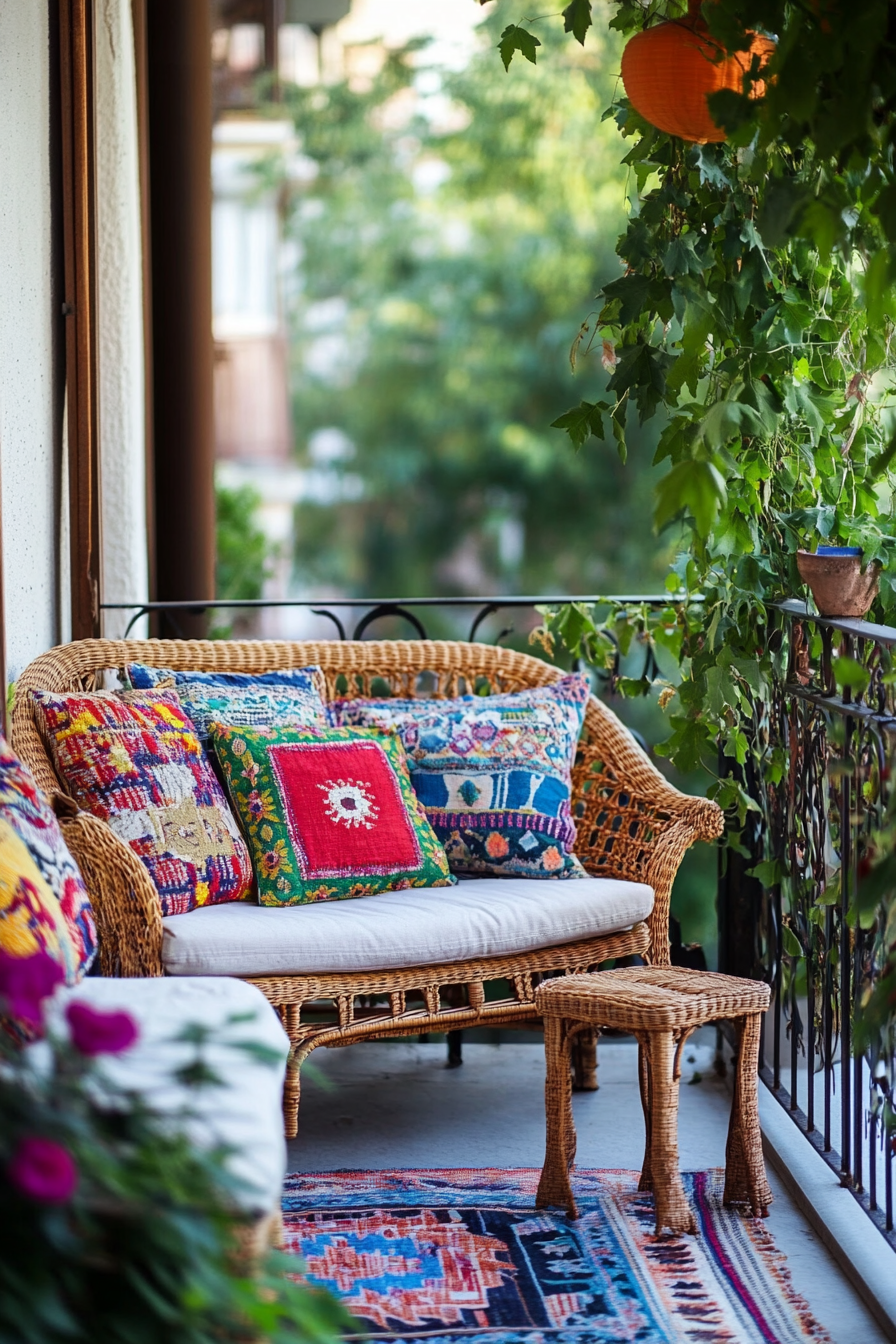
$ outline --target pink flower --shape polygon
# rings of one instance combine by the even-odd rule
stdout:
[[[4,1000],[8,1014],[26,1027],[37,1030],[43,1025],[42,1003],[64,979],[64,971],[61,965],[45,951],[40,951],[28,957],[15,957],[0,949],[0,1000]]]
[[[128,1013],[120,1011],[107,1012],[99,1011],[82,1002],[72,1002],[67,1006],[66,1015],[73,1044],[84,1056],[94,1056],[102,1054],[120,1054],[130,1048],[138,1038],[138,1029],[134,1020]]]
[[[67,1202],[75,1191],[78,1181],[78,1173],[74,1160],[68,1150],[52,1140],[36,1136],[28,1136],[22,1140],[8,1167],[8,1174],[11,1181],[22,1193],[42,1203],[59,1204]]]

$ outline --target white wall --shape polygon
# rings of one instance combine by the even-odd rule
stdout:
[[[95,91],[96,99],[99,421],[103,602],[144,601],[148,595],[144,411],[143,312],[138,144],[134,49],[130,0],[104,0],[97,6]],[[107,611],[103,624],[104,634],[115,639],[123,633],[130,614]]]
[[[3,548],[5,573],[6,635],[10,676],[14,678],[32,658],[68,635],[59,629],[59,584],[69,580],[58,573],[59,496],[57,427],[53,422],[53,323],[60,319],[52,312],[49,135],[48,5],[45,0],[0,0],[0,465],[2,469]]]
[[[7,652],[11,679],[39,653],[70,638],[67,486],[62,477],[62,428],[53,421],[53,324],[60,321],[51,284],[50,105],[48,6],[45,0],[0,0],[0,451]],[[143,600],[147,595],[143,333],[140,212],[134,60],[130,0],[99,0],[96,36],[99,422],[103,601]],[[114,615],[104,624],[109,635],[119,634],[125,620]]]

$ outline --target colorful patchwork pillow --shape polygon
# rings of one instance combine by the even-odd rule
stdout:
[[[326,685],[323,672],[316,666],[257,674],[181,671],[162,669],[135,663],[124,668],[123,681],[135,689],[159,689],[171,684],[205,748],[209,746],[209,726],[214,720],[236,726],[252,726],[274,724],[286,726],[329,726],[325,701]]]
[[[252,891],[252,871],[248,851],[219,784],[202,749],[193,726],[172,692],[132,692],[127,700],[114,693],[59,694],[34,691],[38,710],[60,775],[78,806],[102,819],[143,860],[158,891],[164,915],[179,914],[201,905],[245,899]]]
[[[80,976],[80,962],[58,900],[39,870],[27,847],[8,820],[0,818],[0,952],[16,959],[27,959],[41,953],[51,958],[61,969],[60,980],[69,985],[76,984]]]
[[[271,906],[360,897],[403,888],[444,886],[452,883],[444,851],[414,794],[402,745],[393,732],[334,730],[248,729],[215,724],[211,735],[229,790],[253,851],[260,903]]]
[[[56,898],[65,920],[80,972],[85,973],[93,963],[97,952],[97,933],[90,900],[79,870],[66,844],[54,812],[39,790],[32,774],[13,752],[5,738],[0,734],[0,818],[8,822],[25,845],[41,876]]]
[[[548,686],[518,692],[444,700],[342,700],[330,706],[335,721],[348,726],[396,728],[405,747],[414,787],[435,831],[446,848],[452,870],[456,873],[568,878],[586,875],[573,851],[576,834],[571,812],[571,772],[590,690],[586,675],[573,673]]]

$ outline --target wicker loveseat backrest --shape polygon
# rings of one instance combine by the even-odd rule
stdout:
[[[537,657],[485,644],[450,641],[283,641],[84,640],[54,648],[34,661],[17,681],[11,733],[14,750],[28,763],[44,793],[64,792],[37,724],[31,690],[71,691],[101,689],[108,675],[132,661],[171,669],[260,673],[317,663],[325,674],[329,698],[379,695],[450,697],[488,687],[490,692],[513,691],[556,682],[564,673]],[[589,700],[580,749],[573,774],[573,810],[578,832],[576,852],[590,872],[648,882],[656,890],[656,906],[650,922],[656,958],[667,959],[668,902],[672,879],[685,849],[696,839],[712,839],[721,832],[722,814],[715,803],[681,794],[666,781],[610,710],[593,696]]]
[[[33,662],[18,679],[12,731],[15,748],[34,772],[41,787],[48,793],[62,789],[36,723],[31,689],[69,691],[102,689],[107,672],[116,672],[129,662],[179,670],[258,673],[317,664],[324,670],[329,698],[391,693],[405,698],[424,695],[442,698],[470,692],[487,682],[492,691],[514,691],[555,681],[564,674],[538,658],[483,644],[442,641],[348,641],[292,642],[280,641],[86,640],[55,648]]]

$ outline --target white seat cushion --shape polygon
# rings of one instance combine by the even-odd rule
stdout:
[[[227,1169],[242,1184],[233,1197],[246,1212],[262,1214],[278,1209],[286,1166],[286,1148],[283,1133],[282,1092],[289,1042],[277,1016],[258,988],[238,980],[215,977],[194,978],[114,979],[88,977],[73,989],[59,990],[50,1009],[60,1025],[64,1006],[73,999],[103,1011],[126,1010],[137,1022],[140,1036],[134,1046],[119,1056],[101,1056],[102,1071],[117,1088],[138,1091],[154,1109],[168,1117],[199,1146],[228,1148]],[[202,1047],[202,1057],[221,1084],[189,1089],[174,1080],[173,1073],[195,1059],[195,1047],[174,1040],[184,1026],[198,1024],[211,1029],[211,1040]],[[269,1065],[238,1046],[239,1042],[257,1043],[274,1052],[279,1060]]]
[[[164,918],[163,962],[167,974],[174,976],[209,975],[250,976],[386,970],[517,953],[629,929],[653,910],[654,891],[647,885],[611,879],[589,878],[575,880],[485,878],[460,881],[456,887],[408,889],[358,899],[276,908],[240,903],[213,905]]]

